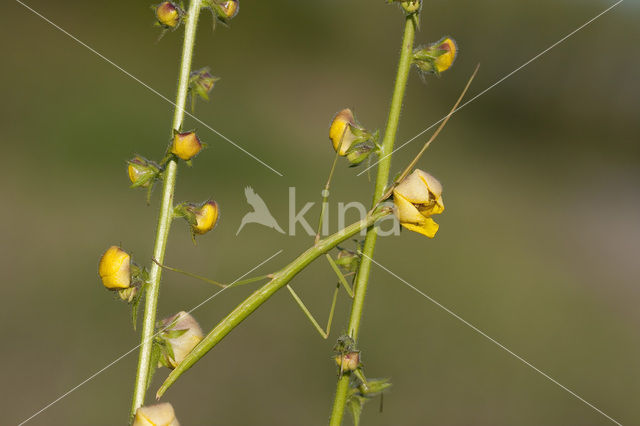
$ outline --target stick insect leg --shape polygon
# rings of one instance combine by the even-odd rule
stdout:
[[[336,274],[340,282],[343,286],[351,298],[353,299],[354,295],[352,289],[348,283],[344,275],[341,271],[338,266],[333,259],[329,253],[325,254],[325,255],[332,268]]]
[[[306,306],[291,286],[287,284],[287,288],[298,305],[316,329],[319,332],[323,339],[327,339],[329,335],[334,313],[339,287],[338,285],[334,291],[333,298],[331,306],[327,323],[326,330],[323,330]]]

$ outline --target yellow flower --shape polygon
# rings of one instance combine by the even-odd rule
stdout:
[[[180,23],[181,15],[181,11],[176,5],[169,1],[165,1],[158,5],[156,9],[156,16],[159,23],[163,26],[167,28],[174,28]]]
[[[171,152],[183,160],[188,161],[197,155],[203,148],[202,144],[194,132],[187,132],[183,133],[176,133],[173,140]]]
[[[203,333],[197,321],[188,313],[182,311],[177,314],[162,321],[162,327],[170,326],[160,334],[170,349],[172,353],[165,353],[164,359],[165,365],[175,368],[179,364],[180,364],[191,351],[203,338]]]
[[[445,210],[442,198],[442,187],[439,181],[429,174],[417,168],[412,174],[408,176],[399,184],[395,188],[393,192],[393,196],[395,207],[395,213],[401,225],[407,229],[423,234],[432,239],[438,230],[439,226],[430,216],[441,213]]]
[[[450,37],[446,37],[440,41],[437,47],[440,50],[445,52],[438,56],[435,61],[435,65],[438,73],[445,71],[451,67],[455,60],[457,56],[457,46],[454,40]]]
[[[344,157],[354,141],[357,137],[352,133],[351,128],[356,126],[353,114],[351,110],[347,108],[337,113],[332,122],[330,127],[329,136],[336,151],[340,148],[339,155]]]
[[[112,290],[119,289],[127,289],[131,284],[130,255],[120,248],[116,246],[111,246],[102,256],[99,263],[99,274],[105,287]]]
[[[214,228],[214,227],[217,222],[219,211],[218,204],[214,201],[210,200],[203,205],[199,210],[195,212],[196,224],[192,226],[193,232],[197,234],[204,234]]]
[[[179,422],[176,418],[174,410],[170,403],[161,403],[155,405],[139,407],[136,411],[133,426],[179,426]]]

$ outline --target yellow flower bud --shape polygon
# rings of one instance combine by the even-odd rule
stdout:
[[[175,28],[180,22],[182,15],[180,8],[176,5],[169,1],[166,1],[159,4],[156,8],[156,16],[158,21],[160,25],[166,28]]]
[[[438,56],[435,61],[435,65],[439,73],[445,71],[451,67],[455,60],[457,56],[457,46],[454,40],[450,37],[446,37],[439,42],[438,49],[445,52]]]
[[[219,211],[218,204],[214,201],[210,200],[205,203],[200,209],[195,212],[196,224],[192,228],[194,233],[199,234],[204,234],[214,228],[217,222]]]
[[[445,37],[440,40],[425,47],[416,49],[413,53],[413,63],[424,73],[437,75],[451,68],[457,56],[458,49],[455,41],[450,37]]]
[[[160,333],[160,337],[165,343],[167,348],[159,365],[166,365],[173,369],[180,364],[191,351],[204,337],[202,330],[196,320],[188,313],[182,311],[174,315],[161,321],[162,327],[168,327]]]
[[[176,418],[174,410],[170,403],[162,403],[154,405],[145,406],[138,408],[135,415],[133,426],[179,426],[179,422]]]
[[[399,184],[395,188],[393,192],[393,196],[395,207],[395,213],[401,225],[407,229],[425,235],[430,238],[433,238],[438,230],[439,226],[430,216],[444,212],[444,206],[442,198],[442,187],[439,181],[429,174],[417,168],[412,174],[408,176]]]
[[[112,290],[129,288],[131,284],[131,264],[130,255],[120,248],[116,246],[111,246],[102,256],[99,263],[99,274],[105,287]]]
[[[128,165],[127,170],[130,181],[134,184],[138,183],[142,180],[147,176],[147,172],[137,164],[134,162],[130,162]],[[138,186],[144,187],[148,187],[151,181],[147,180],[144,182]]]
[[[224,1],[219,5],[222,12],[221,14],[221,18],[223,21],[227,21],[235,17],[239,11],[239,0],[230,0],[228,1]]]
[[[359,352],[350,352],[348,353],[340,354],[335,357],[335,361],[338,367],[340,367],[342,371],[351,371],[355,370],[359,367],[360,363],[360,356]]]
[[[332,121],[329,132],[329,136],[332,142],[335,151],[339,151],[339,156],[345,156],[352,144],[357,138],[351,130],[351,127],[356,127],[355,120],[352,111],[347,108],[337,113]]]
[[[177,133],[174,136],[171,152],[183,160],[188,161],[197,155],[203,148],[202,144],[194,132]]]
[[[152,161],[148,160],[143,157],[136,155],[134,158],[128,161],[127,171],[129,178],[132,183],[132,187],[140,187],[147,188],[158,178],[160,171],[160,167]]]

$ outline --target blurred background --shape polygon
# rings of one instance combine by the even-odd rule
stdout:
[[[437,219],[442,227],[434,241],[410,232],[379,239],[375,259],[621,423],[640,424],[640,414],[632,403],[640,395],[639,340],[640,154],[638,24],[640,7],[628,0],[459,111],[418,165],[442,180],[447,211]],[[2,200],[0,211],[3,340],[0,361],[4,367],[0,424],[19,423],[139,343],[130,325],[129,307],[103,288],[97,275],[97,261],[108,245],[121,244],[143,265],[150,261],[160,191],[156,189],[151,206],[145,206],[144,191],[128,189],[125,161],[135,153],[159,160],[169,139],[172,106],[16,2],[3,6],[2,116],[4,160],[0,169]],[[265,274],[284,266],[313,241],[300,230],[291,237],[253,223],[234,235],[248,207],[243,188],[252,185],[287,231],[288,187],[296,187],[298,210],[307,202],[317,202],[305,218],[316,224],[321,190],[334,155],[326,134],[334,112],[350,106],[367,129],[384,128],[402,34],[402,12],[380,0],[244,1],[230,28],[211,29],[211,16],[203,14],[193,67],[209,65],[220,78],[209,103],[199,103],[195,115],[285,175],[279,176],[189,118],[184,127],[197,129],[209,148],[196,159],[192,168],[180,167],[176,201],[217,199],[222,217],[215,231],[192,244],[186,223],[177,220],[172,228],[165,262],[222,281],[232,281],[279,250],[285,251],[254,273]],[[612,422],[379,268],[373,268],[359,345],[368,377],[390,377],[393,383],[380,413],[378,398],[365,406],[362,425],[606,425]],[[285,291],[279,292],[178,381],[166,395],[183,425],[322,425],[328,420],[336,379],[331,349],[347,321],[349,300],[341,293],[331,336],[323,341]],[[610,1],[432,1],[426,1],[418,43],[428,43],[448,34],[457,39],[461,52],[453,68],[440,78],[428,78],[426,84],[412,71],[397,139],[400,145],[445,115],[479,61],[483,66],[467,97],[477,94],[611,5]],[[169,33],[159,42],[152,12],[146,2],[54,2],[30,0],[28,5],[169,98],[174,98],[182,31]],[[33,425],[109,425],[126,424],[137,358],[134,352],[29,422]],[[206,284],[167,271],[160,294],[159,318],[192,308],[217,290]],[[292,284],[323,324],[326,318],[335,279],[326,262],[315,262]],[[372,183],[340,161],[332,190],[331,229],[336,231],[337,202],[370,202]],[[256,287],[249,286],[223,293],[193,313],[207,331]],[[391,171],[396,174],[412,159],[430,132],[398,151]],[[167,374],[159,370],[150,389],[151,396]]]

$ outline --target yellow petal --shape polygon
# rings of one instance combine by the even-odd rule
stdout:
[[[423,223],[419,225],[408,223],[401,223],[402,226],[411,231],[420,233],[430,238],[434,238],[439,228],[439,226],[434,220],[430,218],[426,218]]]
[[[162,324],[167,325],[173,324],[167,329],[168,331],[181,330],[187,330],[182,334],[174,338],[166,338],[167,343],[170,345],[173,352],[173,358],[167,357],[169,364],[174,368],[184,360],[185,358],[193,349],[202,340],[204,336],[201,328],[193,316],[183,311],[177,314],[164,320]]]
[[[111,289],[117,289],[128,288],[130,285],[130,255],[117,246],[111,246],[102,256],[99,263],[99,274],[105,287]]]
[[[441,55],[435,60],[435,64],[438,72],[443,72],[450,68],[455,60],[457,55],[457,46],[455,42],[452,38],[446,37],[437,48],[447,51]]]
[[[178,420],[176,419],[174,409],[170,403],[163,403],[149,406],[144,406],[137,409],[134,421],[132,426],[179,426]]]
[[[444,205],[442,197],[440,196],[435,200],[436,204],[436,207],[434,207],[434,210],[432,214],[439,214],[443,212],[444,210]]]
[[[440,182],[434,177],[428,173],[418,169],[413,173],[419,175],[421,179],[427,187],[428,189],[433,195],[436,199],[440,197],[442,193],[442,186]]]
[[[214,201],[210,201],[205,204],[202,207],[196,214],[196,224],[193,228],[194,232],[198,234],[203,234],[211,230],[215,225],[217,221],[218,215],[218,204]]]
[[[395,207],[394,211],[400,223],[421,223],[425,220],[425,216],[410,202],[394,189],[394,201]]]
[[[423,178],[421,177],[421,173],[426,173],[417,169],[408,176],[400,183],[396,187],[394,192],[401,194],[404,198],[413,203],[420,203],[420,204],[429,202],[430,198],[430,194],[429,189]]]
[[[171,152],[183,160],[187,161],[196,156],[203,148],[202,144],[194,132],[187,132],[183,133],[176,133],[173,142]]]
[[[162,3],[157,7],[156,11],[156,15],[159,22],[167,27],[175,28],[180,21],[180,13],[177,7],[170,2],[167,1]]]
[[[347,108],[339,112],[334,118],[330,127],[329,136],[336,151],[340,148],[339,156],[344,156],[356,138],[350,129],[350,125],[355,125],[353,114],[351,110]]]

